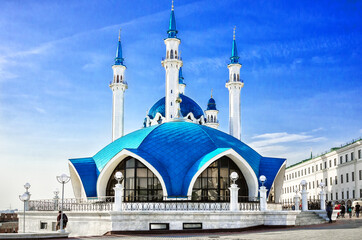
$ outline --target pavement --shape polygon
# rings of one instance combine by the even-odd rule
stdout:
[[[146,234],[140,235],[117,235],[97,237],[91,237],[71,238],[69,239],[90,240],[137,240],[163,240],[167,239],[174,240],[216,240],[220,239],[241,240],[268,240],[275,239],[282,240],[286,239],[299,240],[311,240],[315,239],[322,240],[332,240],[336,239],[341,240],[362,240],[362,218],[345,218],[343,219],[337,219],[337,221],[333,223],[328,223],[316,225],[302,226],[283,228],[263,228],[238,232],[205,233],[189,233],[169,234],[147,235]]]

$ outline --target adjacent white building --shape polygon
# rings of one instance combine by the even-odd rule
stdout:
[[[354,200],[362,198],[362,139],[360,139],[339,147],[332,148],[329,152],[317,157],[307,159],[290,166],[286,169],[283,186],[282,201],[284,205],[293,204],[295,194],[301,190],[300,184],[302,180],[307,180],[308,200],[311,201],[319,201],[319,194],[321,190],[319,186],[322,181],[325,184],[326,200],[336,203],[343,202],[350,205]]]

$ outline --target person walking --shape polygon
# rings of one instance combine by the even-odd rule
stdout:
[[[347,213],[349,214],[349,218],[353,217],[352,216],[352,208],[349,204],[347,207]]]
[[[332,223],[332,218],[331,220],[332,212],[333,212],[332,203],[329,201],[326,208],[327,215],[329,219],[329,223]]]
[[[61,229],[60,228],[60,223],[61,219],[62,211],[59,211],[59,213],[57,217],[56,231],[57,230]],[[68,219],[66,214],[64,212],[63,215],[63,229],[65,229],[67,225]]]
[[[341,211],[340,214],[341,212],[341,217],[344,218],[346,217],[344,216],[345,214],[346,209],[344,205],[342,205],[341,207]]]
[[[355,209],[356,217],[359,218],[360,208],[360,206],[358,202],[357,202],[355,206]]]

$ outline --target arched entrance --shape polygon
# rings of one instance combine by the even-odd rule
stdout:
[[[229,175],[233,172],[237,172],[239,178],[236,183],[240,189],[238,193],[240,202],[244,202],[249,200],[248,194],[249,192],[248,188],[247,183],[244,176],[240,170],[234,162],[227,156],[223,156],[211,164],[199,175],[194,184],[192,191],[192,201],[229,201],[229,195],[230,197],[229,189],[231,182]]]
[[[124,201],[128,202],[143,201],[159,201],[163,200],[163,193],[161,184],[159,180],[155,174],[143,164],[135,158],[131,157],[127,157],[127,158],[120,162],[114,170],[111,175],[108,181],[106,189],[106,196],[114,196],[114,192],[113,188],[117,182],[114,177],[115,173],[118,171],[122,172],[124,178],[122,182],[124,189]]]

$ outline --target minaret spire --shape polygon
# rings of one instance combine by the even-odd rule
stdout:
[[[233,136],[238,139],[242,138],[241,137],[241,102],[240,97],[241,89],[244,85],[244,84],[240,77],[240,70],[242,65],[239,62],[239,57],[237,52],[236,41],[235,35],[236,27],[234,27],[233,32],[233,38],[232,53],[230,58],[231,62],[228,66],[229,72],[229,80],[225,86],[229,91],[229,134]]]
[[[111,88],[113,95],[112,123],[112,141],[113,141],[123,136],[124,132],[124,93],[128,86],[125,80],[125,73],[126,67],[123,63],[124,59],[122,55],[121,36],[121,28],[119,32],[117,49],[115,61],[114,65],[112,66],[113,72],[113,80],[109,86]]]
[[[170,17],[169,24],[169,28],[167,32],[168,36],[168,38],[177,38],[177,35],[178,31],[176,29],[176,23],[174,9],[174,1],[172,0],[172,4]]]

